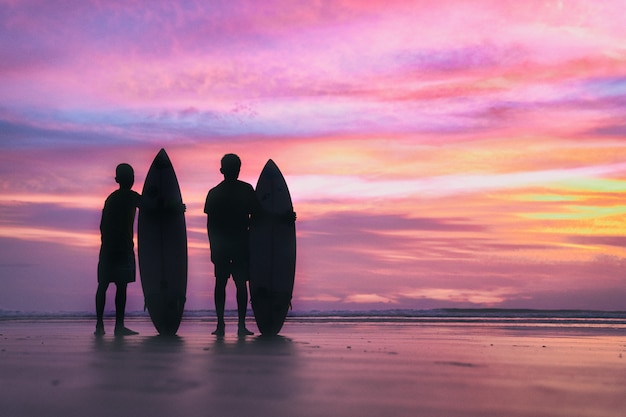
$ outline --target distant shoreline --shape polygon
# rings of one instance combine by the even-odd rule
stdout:
[[[404,309],[372,310],[328,310],[292,311],[287,317],[294,320],[303,319],[332,320],[355,320],[359,319],[368,320],[378,319],[382,321],[393,320],[432,320],[437,321],[448,320],[457,321],[480,320],[517,320],[524,319],[533,321],[548,320],[623,320],[626,325],[626,311],[576,310],[549,310],[517,309],[481,308],[474,309],[445,308],[441,309],[418,310]],[[96,313],[83,311],[72,312],[68,311],[50,312],[44,312],[0,310],[0,320],[57,319],[92,319]],[[189,310],[184,313],[183,319],[212,319],[216,316],[214,310]],[[130,318],[149,318],[148,311],[130,311],[125,314]],[[236,310],[227,310],[225,314],[229,317],[236,317]],[[114,312],[110,311],[104,314],[109,317],[114,317]],[[252,319],[252,311],[249,315]]]

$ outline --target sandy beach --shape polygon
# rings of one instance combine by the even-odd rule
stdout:
[[[366,416],[506,416],[623,417],[626,409],[626,329],[622,326],[540,326],[520,324],[379,322],[357,321],[291,320],[286,323],[281,337],[270,339],[255,336],[239,339],[235,336],[236,324],[229,322],[225,339],[209,335],[215,324],[210,320],[185,320],[176,338],[159,337],[147,318],[129,319],[128,326],[140,332],[138,336],[114,338],[110,321],[107,336],[94,337],[92,320],[0,320],[0,405],[2,417],[39,416]]]

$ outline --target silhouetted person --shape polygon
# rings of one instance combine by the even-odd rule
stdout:
[[[124,322],[127,284],[136,280],[135,257],[133,239],[133,228],[136,210],[140,203],[141,195],[131,189],[134,183],[134,170],[129,164],[119,164],[116,169],[115,181],[119,184],[119,189],[110,194],[105,202],[100,225],[101,237],[101,246],[98,267],[98,288],[96,294],[96,309],[97,319],[95,335],[105,335],[103,319],[107,290],[111,282],[116,283],[116,294],[115,298],[116,320],[114,334],[119,336],[139,334],[125,327]]]
[[[211,253],[211,260],[214,264],[215,282],[214,299],[217,318],[217,328],[212,334],[223,336],[225,332],[224,314],[227,282],[231,275],[236,285],[238,312],[238,334],[242,336],[254,334],[245,327],[248,298],[247,282],[249,278],[249,228],[251,216],[261,213],[261,208],[253,188],[249,183],[238,180],[241,164],[240,158],[234,154],[227,154],[221,160],[221,167],[220,171],[224,176],[224,180],[208,192],[205,204],[204,211],[207,215],[207,227]]]

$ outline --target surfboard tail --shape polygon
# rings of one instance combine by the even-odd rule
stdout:
[[[165,293],[155,293],[151,294],[147,294],[145,298],[145,303],[153,323],[160,335],[175,335],[180,325],[184,311],[184,307],[186,302],[186,297],[180,294],[176,295]]]
[[[274,336],[278,334],[282,328],[291,304],[292,295],[288,292],[271,292],[264,288],[255,288],[251,290],[251,302],[258,328],[262,335],[269,336]]]

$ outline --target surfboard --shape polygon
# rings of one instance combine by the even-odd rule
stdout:
[[[277,335],[280,331],[286,318],[291,302],[294,285],[296,258],[296,239],[295,224],[291,222],[280,222],[270,216],[262,216],[253,220],[250,227],[250,294],[252,307],[257,325],[262,335]],[[293,205],[286,181],[276,164],[270,159],[263,168],[257,183],[255,191],[258,199],[263,209],[272,214],[281,214],[287,212],[293,212]]]
[[[178,181],[172,164],[165,150],[161,149],[153,160],[146,177],[142,193],[142,202],[139,209],[138,222],[138,255],[140,274],[145,303],[152,321],[158,332],[163,335],[175,335],[182,319],[186,296],[188,259],[185,216],[182,208],[182,198]]]

